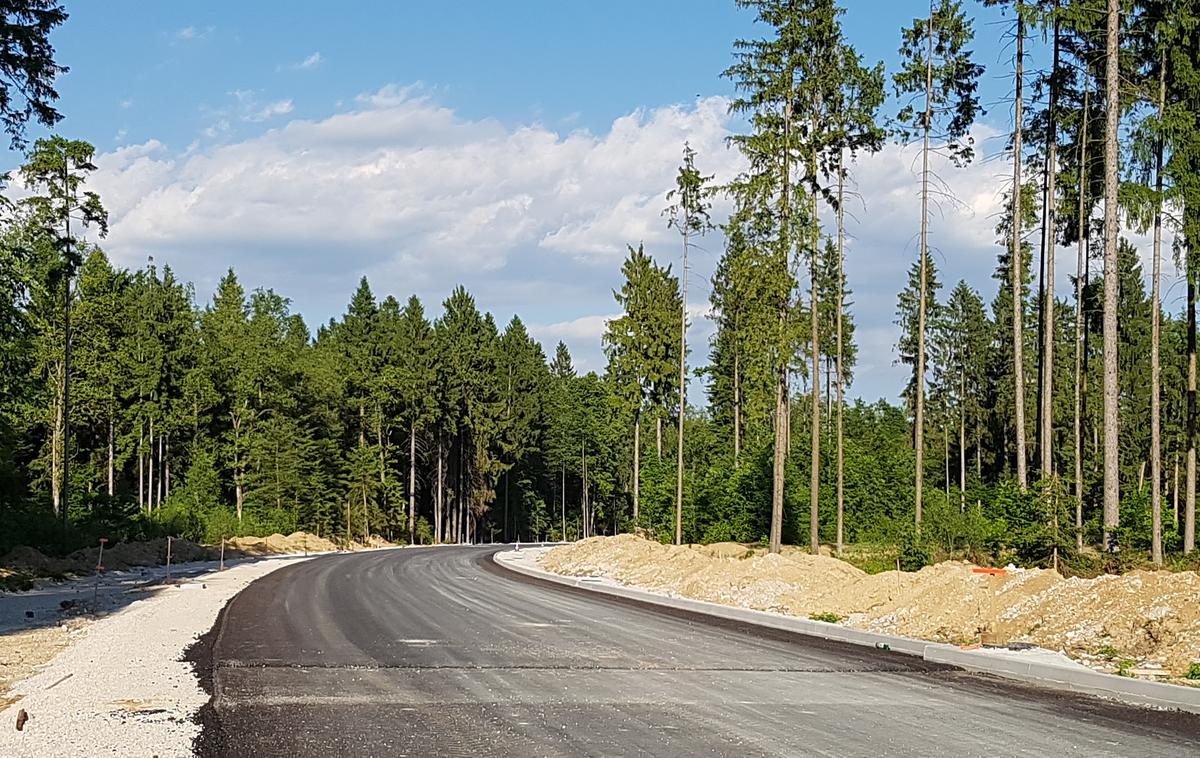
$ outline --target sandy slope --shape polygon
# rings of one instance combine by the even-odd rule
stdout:
[[[1141,667],[1162,668],[1178,678],[1200,655],[1200,577],[1194,572],[1140,572],[1092,579],[1064,579],[1054,571],[1011,569],[1003,576],[978,573],[966,562],[945,562],[913,572],[888,571],[871,576],[842,560],[791,550],[780,555],[758,554],[732,542],[706,546],[666,546],[630,535],[594,538],[552,550],[541,559],[543,568],[565,575],[603,575],[624,583],[680,596],[796,615],[835,614],[850,626],[935,641],[963,644],[978,642],[983,632],[993,632],[1000,640],[1025,641],[1065,653],[1099,669],[1112,670],[1126,658]]]

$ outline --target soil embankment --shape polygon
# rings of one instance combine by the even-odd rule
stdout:
[[[889,571],[871,575],[844,561],[791,548],[774,555],[733,543],[698,546],[668,546],[630,535],[594,538],[554,549],[541,558],[543,568],[560,574],[578,576],[599,575],[646,589],[689,598],[804,617],[833,615],[852,627],[951,644],[977,644],[984,635],[1002,642],[1026,642],[1061,652],[1098,669],[1150,675],[1157,671],[1175,678],[1183,678],[1200,656],[1200,576],[1195,572],[1137,571],[1124,575],[1065,579],[1052,570],[1010,568],[1001,574],[983,573],[967,562],[944,562],[913,572]]]

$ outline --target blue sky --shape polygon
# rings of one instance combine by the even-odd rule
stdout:
[[[751,14],[728,1],[355,3],[175,2],[68,2],[71,19],[53,38],[60,60],[72,69],[61,81],[62,134],[97,145],[100,169],[93,182],[114,216],[106,249],[119,264],[139,267],[150,254],[193,282],[203,303],[227,266],[235,266],[247,287],[274,287],[315,325],[341,313],[359,277],[367,273],[378,295],[418,293],[432,312],[455,284],[464,283],[501,322],[518,312],[548,349],[563,338],[586,370],[603,368],[599,337],[613,304],[624,246],[642,241],[662,262],[675,261],[679,248],[659,216],[685,138],[700,150],[700,168],[728,178],[740,165],[723,140],[739,126],[725,114],[731,87],[719,74],[730,62],[732,40],[756,34]],[[912,151],[893,145],[858,168],[862,201],[853,213],[848,271],[862,348],[853,395],[894,398],[903,384],[903,370],[894,365],[893,305],[914,251],[916,190]],[[989,68],[980,90],[990,113],[975,127],[985,159],[966,171],[941,170],[962,201],[934,219],[934,241],[947,285],[964,277],[991,299],[994,212],[1007,168],[1000,156],[1009,110],[994,104],[1011,90],[999,13],[967,3],[977,18],[977,58]],[[901,28],[928,5],[903,1],[847,3],[845,31],[866,58],[893,65]],[[695,258],[690,303],[697,317],[689,335],[698,361],[712,328],[703,318],[708,279],[722,242],[709,238]]]

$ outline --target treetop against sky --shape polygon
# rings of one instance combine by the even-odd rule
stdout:
[[[626,245],[642,242],[663,264],[677,260],[678,250],[661,214],[683,140],[695,147],[699,169],[727,182],[741,167],[741,158],[725,141],[743,125],[726,112],[732,84],[719,75],[730,63],[733,39],[759,34],[751,14],[730,2],[581,4],[468,2],[451,11],[431,4],[357,3],[332,13],[324,4],[154,4],[121,1],[70,6],[71,19],[51,36],[61,61],[72,70],[60,80],[61,134],[95,143],[99,170],[91,181],[112,214],[106,249],[116,264],[139,268],[151,256],[195,284],[199,301],[207,300],[227,266],[235,266],[248,287],[272,286],[315,326],[339,312],[361,274],[379,291],[434,300],[460,282],[502,320],[519,311],[542,342],[567,341],[583,369],[603,367],[600,343]],[[897,363],[894,298],[917,248],[919,150],[891,144],[856,167],[848,212],[847,274],[863,347],[852,395],[895,398],[905,372]],[[959,200],[936,204],[930,251],[948,283],[964,278],[990,297],[1007,128],[1011,46],[1001,11],[971,3],[977,59],[987,67],[979,87],[985,113],[972,129],[981,159],[963,172],[934,167]],[[899,29],[928,10],[922,2],[848,3],[842,24],[865,61],[898,65]],[[697,316],[707,311],[711,276],[724,242],[718,232],[700,243],[690,264],[689,299]],[[694,318],[689,341],[703,352],[713,329],[706,319]],[[724,219],[731,205],[718,199],[713,218]],[[900,108],[889,85],[888,116]],[[1028,47],[1036,57],[1045,41],[1033,38]]]

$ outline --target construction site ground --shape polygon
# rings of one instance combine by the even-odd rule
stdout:
[[[541,558],[541,568],[567,576],[603,576],[630,586],[671,595],[840,623],[851,627],[961,646],[1024,643],[1059,652],[1096,670],[1199,686],[1200,674],[1200,578],[1195,572],[1139,571],[1090,579],[1063,577],[1051,569],[986,569],[961,561],[946,561],[914,572],[892,571],[870,574],[842,560],[786,546],[779,554],[735,543],[671,547],[629,534],[612,537],[596,537],[553,549]]]

